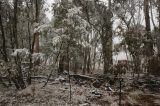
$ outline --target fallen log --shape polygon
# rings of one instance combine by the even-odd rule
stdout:
[[[82,79],[87,80],[98,79],[95,77],[88,76],[86,75],[82,75],[74,74],[69,76],[77,79]]]

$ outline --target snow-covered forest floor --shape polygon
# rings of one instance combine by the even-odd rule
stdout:
[[[65,81],[63,82],[58,79],[55,80],[57,81],[49,81],[46,87],[42,88],[44,84],[44,80],[35,80],[34,83],[23,90],[16,90],[13,86],[7,89],[2,87],[1,85],[0,94],[0,106],[70,106],[70,85],[69,83]],[[72,77],[71,82],[71,105],[74,106],[118,106],[119,102],[119,85],[120,84],[116,83],[113,85],[109,85],[109,83],[107,88],[106,83],[107,82],[103,82],[103,84],[98,88],[93,87],[93,82],[95,81],[83,80],[79,80],[82,82],[76,82]],[[147,84],[141,84],[141,86],[137,84],[144,83],[141,81],[137,82],[133,83],[135,84],[124,84],[124,86],[122,81],[122,91],[121,96],[122,94],[122,100],[121,102],[122,106],[160,106],[160,93],[156,92],[155,91],[154,93],[155,89],[150,89],[150,87],[144,86]],[[156,86],[150,85],[154,87]],[[158,90],[160,90],[159,87]],[[134,87],[132,86],[135,85]]]

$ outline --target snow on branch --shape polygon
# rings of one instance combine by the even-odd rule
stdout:
[[[85,47],[91,47],[91,43],[90,45],[87,41],[83,41],[85,42],[82,42],[82,46]]]
[[[68,29],[65,27],[62,28],[54,29],[54,33],[57,34],[62,34],[63,33]]]
[[[41,53],[33,53],[32,55],[33,61],[36,61],[40,59],[40,60],[44,60],[45,54]]]
[[[12,54],[11,52],[11,56],[12,56],[16,57],[17,55],[21,56],[25,56],[24,57],[29,55],[29,50],[25,48],[21,49],[16,49]]]
[[[57,36],[52,39],[52,42],[53,46],[57,45],[58,43],[62,41],[63,38],[69,39],[67,35],[63,34],[61,36]]]
[[[53,38],[52,41],[53,46],[54,46],[61,41],[61,37],[59,36],[57,36]]]
[[[77,14],[81,14],[82,12],[81,11],[81,7],[78,7],[74,6],[73,8],[69,9],[67,15],[68,17],[72,17]]]
[[[48,24],[44,24],[39,26],[37,23],[36,26],[34,29],[34,33],[39,32],[43,32],[44,30],[49,28],[51,26]]]

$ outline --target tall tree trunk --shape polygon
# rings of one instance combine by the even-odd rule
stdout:
[[[36,32],[34,35],[35,39],[34,37],[34,51],[35,53],[39,53],[39,32]]]
[[[160,0],[157,0],[158,4],[158,13],[159,17],[158,15],[159,19],[158,17],[159,25],[159,33],[160,31]]]
[[[154,29],[157,30],[155,29],[156,27],[154,20],[153,13],[153,7],[151,3],[153,2],[150,0],[150,4],[151,12],[151,18]]]
[[[85,75],[86,71],[87,57],[86,48],[84,48],[85,52],[84,50],[84,60],[83,67],[82,74]]]
[[[96,53],[97,41],[96,42],[94,47],[94,51],[92,52],[94,52],[93,59],[93,67],[92,68],[94,72],[96,64],[96,63],[95,59],[96,61]]]
[[[84,58],[83,63],[83,67],[82,74],[85,75],[86,71],[87,58],[86,48],[84,49],[84,53],[83,60]]]
[[[151,34],[150,22],[149,9],[149,0],[144,0],[144,8],[145,22],[147,34],[146,32],[147,41],[148,40],[145,44],[146,47],[145,52],[147,56],[152,56],[153,54],[153,42]]]
[[[158,52],[159,58],[160,56],[160,41],[159,43],[160,39],[160,0],[157,0],[158,8],[158,16],[159,14],[158,18],[159,26],[158,30],[159,34],[157,36],[157,40]]]
[[[111,65],[112,65],[112,40],[111,42],[112,38],[107,36],[111,36],[107,34],[103,37],[102,37],[101,41],[102,39],[102,50],[103,54],[104,68],[104,74],[107,74]],[[108,33],[107,31],[106,33]]]
[[[62,55],[61,54],[59,62],[59,66],[58,75],[62,74],[64,70],[64,56]]]
[[[149,10],[149,0],[144,0],[144,13],[145,17],[146,31],[149,32],[150,32],[150,23]]]
[[[14,16],[13,25],[13,29],[14,43],[16,48],[18,49],[19,47],[17,33],[17,11],[18,7],[17,9],[18,1],[19,0],[14,0]]]
[[[91,52],[91,48],[89,47],[85,48],[87,49],[87,58],[86,62],[87,60],[86,66],[87,74],[90,73],[91,60],[90,54]],[[87,43],[91,43],[89,41],[89,34],[87,37]]]
[[[98,71],[100,69],[102,56],[104,54],[100,53],[100,55],[98,63]]]
[[[17,15],[18,5],[17,7],[18,3],[18,0],[14,0],[14,13],[13,28],[13,34],[15,42],[14,41],[16,48],[17,50],[19,47],[17,33]],[[19,55],[18,54],[15,60],[16,64],[16,68],[18,73],[17,79],[19,84],[22,89],[24,89],[26,87],[24,82],[23,77],[21,66],[21,60]]]
[[[70,69],[70,63],[69,65],[70,61],[69,55],[70,43],[70,39],[68,42],[66,57],[66,69],[69,73]]]
[[[87,73],[89,74],[90,73],[91,63],[90,50],[89,46],[87,49],[88,49],[88,54],[87,58],[88,56],[87,61]]]
[[[31,36],[30,27],[30,23],[28,20],[28,37],[29,43],[28,41],[29,45],[29,51],[30,49],[29,59],[29,69],[27,77],[27,81],[28,85],[31,85],[32,82],[31,77],[33,69],[32,71],[33,67],[32,58],[33,51],[32,49]],[[26,4],[26,5],[28,9],[27,14],[27,18],[31,17],[29,15],[30,11],[29,6],[27,1]]]
[[[73,62],[74,66],[74,74],[77,74],[77,71],[79,67],[78,68],[78,63],[76,59],[77,59],[76,56]]]
[[[34,43],[33,41],[34,45],[34,51],[35,53],[39,53],[39,32],[35,32],[37,33],[34,33]],[[35,0],[35,6],[36,10],[35,15],[35,22],[38,23],[39,23],[39,4],[38,0]],[[37,25],[37,27],[38,27],[38,26]]]
[[[10,36],[10,45],[12,49],[12,53],[14,50],[14,40],[13,31],[12,20],[11,22],[12,19],[10,11],[9,13],[9,18],[10,22],[8,23],[10,24],[9,27],[10,34],[9,32]]]
[[[151,34],[150,23],[149,8],[149,0],[144,0],[144,10],[145,20],[146,30],[146,34],[145,35],[147,39],[146,40],[148,41],[145,41],[145,56],[148,56],[146,57],[149,58],[153,56],[154,52],[153,47],[153,40]],[[147,59],[148,61],[147,60],[148,64],[147,65],[148,69],[147,67],[148,74],[152,73],[153,69],[152,71],[150,64],[152,64],[150,62],[152,61],[149,61],[149,59]]]
[[[1,16],[2,13],[1,2],[0,0],[0,23],[1,31],[2,35],[1,33],[2,37],[3,43],[3,53],[4,61],[7,62],[8,61],[6,47],[6,40],[4,30],[2,19],[2,14]]]
[[[135,55],[133,53],[132,57],[133,57],[134,66],[134,70],[133,74],[134,72],[133,76],[135,73],[139,75],[138,76],[137,78],[139,78],[140,74],[140,61],[138,53],[137,55]]]
[[[29,46],[30,53],[29,56],[29,69],[28,73],[27,80],[28,85],[31,85],[32,81],[31,82],[31,77],[32,73],[31,75],[33,66],[32,61],[32,52],[33,54],[32,50],[31,45],[32,47],[31,40],[31,36],[30,32],[29,21],[28,23],[28,32]]]
[[[108,5],[109,9],[108,9],[106,14],[107,14],[108,17],[106,19],[106,16],[103,17],[104,21],[103,27],[102,30],[101,40],[102,44],[103,57],[104,61],[104,74],[107,74],[109,70],[111,65],[112,65],[112,24],[111,19],[113,15],[112,16],[111,7],[111,0],[109,0]]]

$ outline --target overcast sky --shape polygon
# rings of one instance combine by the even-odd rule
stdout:
[[[53,2],[54,4],[54,0],[47,0],[46,3],[46,5],[49,9],[50,10],[46,12],[46,14],[49,19],[50,20],[51,20],[53,15],[52,12],[52,7],[51,6]]]

